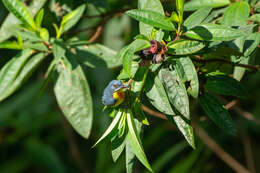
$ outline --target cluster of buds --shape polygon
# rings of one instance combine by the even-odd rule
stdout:
[[[151,43],[151,47],[144,49],[139,52],[140,57],[144,60],[148,60],[152,61],[153,64],[157,64],[162,62],[162,60],[163,62],[166,56],[165,54],[167,50],[166,46],[162,43],[155,40],[151,40],[150,43]]]

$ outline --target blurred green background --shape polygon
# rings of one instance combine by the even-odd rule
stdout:
[[[70,172],[101,173],[118,173],[125,172],[125,157],[121,156],[117,163],[113,163],[108,142],[99,145],[95,148],[90,148],[111,122],[108,112],[102,112],[101,96],[106,84],[117,76],[121,68],[113,69],[83,67],[91,88],[94,106],[94,119],[91,137],[87,140],[79,136],[66,121],[60,111],[54,97],[52,83],[40,95],[41,81],[51,59],[49,58],[34,74],[19,91],[0,104],[0,173],[43,172],[57,173]],[[134,36],[138,34],[138,23],[119,11],[137,7],[137,0],[88,0],[84,1],[62,0],[47,0],[44,6],[45,11],[44,26],[52,31],[51,35],[56,34],[51,24],[60,21],[62,15],[70,11],[82,3],[87,3],[87,8],[85,16],[73,30],[64,36],[68,39],[76,36],[81,40],[88,40],[95,32],[97,26],[102,26],[102,31],[96,42],[100,43],[117,51],[132,40]],[[168,122],[147,115],[151,125],[145,128],[142,140],[146,154],[155,172],[180,173],[229,173],[235,172],[221,160],[196,136],[197,149],[195,150],[188,146],[180,132]],[[191,115],[200,117],[200,123],[210,135],[218,143],[240,163],[254,170],[255,173],[260,172],[260,126],[259,122],[260,116],[260,72],[255,73],[246,73],[242,81],[250,92],[250,99],[239,101],[240,111],[233,108],[230,112],[238,130],[237,137],[227,136],[205,117],[197,102],[191,101]],[[0,50],[0,67],[15,55],[17,51]],[[9,13],[0,1],[0,24]],[[170,12],[176,1],[166,0],[162,1],[166,10]],[[134,173],[146,173],[145,169],[140,163],[136,162]],[[251,120],[240,115],[249,115],[244,113],[251,113],[255,118]],[[102,13],[110,15],[100,17],[88,17]],[[255,56],[259,64],[260,49]],[[27,5],[34,0],[26,0]]]

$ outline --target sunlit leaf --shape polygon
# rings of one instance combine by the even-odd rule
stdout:
[[[183,25],[189,29],[190,29],[202,23],[204,19],[208,16],[212,9],[213,8],[208,7],[204,7],[197,10],[197,11],[193,13],[184,21]]]
[[[184,10],[187,11],[191,11],[199,9],[203,7],[209,7],[216,8],[225,6],[231,3],[230,2],[229,0],[192,0],[184,4]]]
[[[36,30],[36,25],[30,12],[24,4],[18,0],[3,0],[3,2],[8,10],[12,13],[23,23],[27,26],[33,28],[31,29]]]
[[[246,25],[249,17],[250,11],[250,7],[248,3],[244,1],[239,2],[232,3],[232,5],[227,8],[223,15],[222,22],[223,25],[230,26],[235,26]]]
[[[199,97],[198,96],[199,88],[199,83],[197,73],[195,67],[193,63],[189,57],[182,57],[180,58],[174,59],[174,66],[181,79],[182,79],[184,83],[189,83],[189,86],[187,90],[189,94],[195,98]]]
[[[172,42],[171,42],[167,45],[168,51],[167,53],[175,55],[185,55],[194,53],[199,51],[205,47],[205,44],[201,42],[197,41],[189,40],[180,40]]]
[[[20,61],[20,66],[22,65],[22,67],[17,66],[19,62],[18,58],[15,63],[14,61],[11,66],[9,66],[8,70],[7,70],[2,74],[9,75],[10,75],[9,78],[12,78],[11,72],[12,74],[16,74],[17,75],[12,77],[14,77],[9,83],[6,79],[7,76],[3,78],[0,77],[0,79],[4,79],[3,80],[3,82],[7,82],[8,84],[6,87],[4,92],[1,92],[0,101],[6,98],[12,94],[21,87],[24,83],[32,74],[40,64],[43,60],[45,57],[44,53],[39,53],[32,57],[27,61],[25,65],[24,64],[23,66]],[[21,68],[18,73],[15,72],[13,68],[14,68],[17,67],[18,69]],[[0,83],[0,88],[2,88],[1,85]],[[28,55],[31,53],[27,52],[29,53]],[[10,71],[11,70],[13,71]]]
[[[139,136],[136,127],[133,117],[132,113],[131,112],[127,112],[127,122],[129,131],[127,137],[133,152],[135,155],[140,161],[149,171],[153,172],[151,167],[147,160],[146,156],[144,152],[140,137]]]
[[[197,26],[186,32],[185,35],[186,36],[193,39],[203,40],[210,41],[229,41],[245,35],[245,33],[244,32],[237,29],[230,28],[228,27],[215,24],[204,24]]]
[[[5,98],[10,95],[8,91],[7,91],[8,89],[13,83],[16,79],[16,78],[19,74],[25,65],[30,56],[33,54],[33,50],[29,49],[25,49],[14,57],[1,69],[0,74],[0,94],[1,92],[0,101],[1,101]]]
[[[177,72],[172,70],[171,71],[168,69],[161,69],[159,72],[159,77],[162,83],[163,84],[169,99],[169,100],[176,110],[178,110],[185,118],[190,119],[189,100],[187,94],[186,89]]]
[[[156,12],[149,10],[143,10],[136,9],[128,11],[125,13],[127,14],[131,17],[139,21],[152,26],[158,28],[169,31],[173,31],[174,30],[174,26],[169,19],[165,18],[167,17],[163,15],[157,12]]]
[[[138,0],[138,8],[144,10],[149,10],[157,12],[163,15],[164,15],[164,11],[161,3],[160,0]],[[146,36],[150,37],[153,29],[153,27],[147,24],[140,22],[139,25],[140,34],[146,35]]]

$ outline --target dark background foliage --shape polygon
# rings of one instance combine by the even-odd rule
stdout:
[[[49,56],[34,73],[30,79],[14,94],[0,104],[0,173],[38,172],[50,172],[61,173],[66,172],[105,173],[125,172],[125,159],[122,155],[115,164],[112,160],[110,152],[111,147],[108,142],[102,143],[93,149],[92,146],[102,134],[111,121],[107,111],[102,112],[101,96],[106,84],[117,76],[121,68],[109,69],[101,66],[103,62],[98,62],[100,68],[93,68],[88,65],[82,67],[89,83],[93,101],[94,113],[93,125],[90,138],[86,140],[75,132],[62,114],[56,102],[51,81],[45,90],[41,90],[43,77],[51,60]],[[216,125],[212,123],[202,110],[196,100],[190,100],[191,115],[197,117],[201,127],[196,128],[196,151],[189,147],[182,135],[173,125],[168,122],[146,114],[151,125],[145,128],[142,141],[147,157],[155,172],[184,173],[216,173],[221,172],[225,173],[236,172],[230,168],[230,164],[239,169],[239,165],[234,165],[234,159],[253,173],[260,172],[260,143],[258,139],[260,134],[260,92],[259,88],[260,82],[260,71],[256,72],[247,72],[241,81],[246,87],[249,92],[249,98],[237,100],[232,97],[222,98],[223,103],[226,103],[237,130],[237,136],[230,136],[222,132]],[[80,22],[62,37],[66,39],[77,37],[81,40],[88,40],[100,43],[116,51],[120,50],[123,46],[129,44],[138,33],[138,23],[124,13],[127,9],[137,8],[137,1],[131,0],[80,0],[76,1],[70,0],[47,0],[44,4],[45,16],[43,20],[43,26],[49,30],[52,37],[56,34],[52,24],[59,22],[64,15],[82,4],[86,2],[86,10]],[[0,68],[19,51],[0,49]],[[175,1],[165,0],[162,3],[166,11],[171,12],[175,5]],[[1,0],[0,5],[0,24],[3,22],[8,13]],[[137,161],[133,172],[139,173],[148,171]],[[259,47],[256,52],[256,64],[259,64]],[[39,0],[25,0],[27,5]],[[232,158],[224,156],[223,152],[231,154]],[[184,12],[184,19],[192,13]],[[212,138],[218,145],[212,146]],[[205,130],[208,135],[204,134]]]

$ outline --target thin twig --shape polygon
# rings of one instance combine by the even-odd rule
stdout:
[[[257,65],[252,65],[237,63],[235,63],[226,59],[221,59],[215,58],[209,59],[205,59],[202,57],[198,55],[196,55],[192,57],[192,60],[199,62],[206,63],[216,62],[220,62],[228,64],[235,66],[243,67],[246,68],[253,69],[255,72],[259,70],[259,66]]]
[[[83,173],[90,173],[90,172],[85,165],[85,161],[84,161],[78,148],[78,146],[74,138],[73,132],[71,127],[68,123],[64,116],[61,116],[61,120],[65,133],[66,136],[68,141],[69,145],[70,152],[73,159],[81,171]]]
[[[228,110],[234,106],[238,103],[238,100],[236,99],[231,101],[225,105],[226,109]]]
[[[99,26],[98,26],[94,34],[89,40],[89,42],[95,42],[101,34],[102,32],[103,26],[101,25]]]
[[[248,169],[253,173],[256,173],[255,166],[255,164],[252,150],[250,137],[249,136],[246,130],[247,129],[242,129],[240,130],[241,132],[242,142],[244,146],[244,152],[246,157],[247,165]]]
[[[142,105],[142,109],[149,114],[162,119],[167,120],[167,117],[163,114],[162,113],[151,110],[151,109],[144,105]]]
[[[229,166],[238,173],[250,173],[245,167],[238,162],[230,155],[226,152],[225,152],[223,148],[219,145],[207,134],[205,130],[200,127],[195,123],[193,125],[196,133],[205,144],[221,159]],[[166,119],[167,119],[165,115],[161,113],[154,111],[147,107],[143,105],[142,106],[143,110],[151,115],[165,120]]]
[[[200,127],[195,123],[194,122],[193,126],[196,133],[200,138],[209,148],[210,149],[221,159],[234,170],[238,173],[250,173],[249,170],[248,170],[233,158],[231,155],[224,151],[224,149],[219,145],[208,135],[204,129]]]

